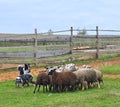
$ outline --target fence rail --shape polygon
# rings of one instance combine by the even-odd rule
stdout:
[[[72,26],[69,30],[57,31],[49,33],[49,32],[42,33],[38,33],[36,28],[34,34],[0,34],[0,59],[1,59],[0,63],[21,63],[29,62],[34,63],[36,64],[40,62],[41,58],[47,58],[52,56],[65,55],[67,54],[70,58],[73,57],[72,59],[74,59],[74,58],[77,53],[77,58],[79,54],[80,56],[78,57],[87,56],[93,54],[98,58],[103,54],[120,53],[120,35],[116,34],[118,35],[103,34],[99,34],[99,32],[116,32],[120,32],[120,30],[101,30],[96,27],[96,29],[86,29],[86,31],[95,31],[93,32],[97,34],[90,35],[92,34],[87,35],[89,34],[84,35],[82,34],[78,35],[73,33],[77,31],[83,31],[79,29],[73,29]],[[61,33],[68,32],[70,33],[68,34],[63,34]],[[56,33],[60,33],[60,34],[56,34]],[[13,57],[13,61],[12,59]]]

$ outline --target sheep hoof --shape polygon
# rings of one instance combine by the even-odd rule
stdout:
[[[82,87],[82,91],[84,91],[84,87]]]

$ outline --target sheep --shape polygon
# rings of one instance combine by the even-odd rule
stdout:
[[[56,72],[64,72],[64,66],[62,65],[60,66],[58,66],[56,70]]]
[[[50,71],[51,73],[51,70],[56,69],[58,69],[58,66],[53,66],[55,67],[51,66],[49,67],[45,67],[46,69],[46,73],[49,74]],[[50,81],[49,90],[52,91],[53,91],[53,84],[52,79],[52,75],[48,75],[49,77]],[[59,72],[58,70],[57,72]]]
[[[77,76],[77,80],[78,84],[81,84],[82,88],[83,91],[85,89],[83,88],[88,88],[89,85],[90,87],[90,84],[94,83],[95,81],[100,89],[99,81],[98,83],[97,75],[95,70],[91,68],[78,68],[80,69],[74,72],[73,73]],[[86,83],[87,81],[87,85]]]
[[[87,89],[87,82],[85,80],[85,72],[79,69],[79,70],[73,72],[76,76],[77,78],[76,83],[77,87],[75,87],[80,89],[80,86],[78,85],[81,85],[83,91],[86,87]]]
[[[90,69],[94,70],[96,73],[97,79],[100,85],[100,82],[104,83],[103,82],[103,74],[100,70],[93,68],[89,65],[83,65],[82,68],[86,68],[87,70]]]
[[[85,72],[85,79],[88,83],[88,86],[90,86],[90,84],[97,83],[97,84],[100,89],[99,81],[98,83],[97,75],[94,69],[90,68],[86,68],[88,69],[83,69],[85,70],[81,69]]]
[[[40,72],[37,77],[35,84],[34,92],[34,94],[36,90],[38,85],[39,85],[37,92],[38,91],[39,93],[40,86],[43,85],[43,92],[45,92],[45,87],[47,92],[48,90],[47,89],[47,85],[51,84],[50,83],[50,80],[48,74],[45,72]]]
[[[82,68],[93,68],[89,65],[82,65],[81,69]]]
[[[99,85],[101,81],[103,84],[103,73],[99,70],[94,68],[95,73],[96,71],[97,80],[99,81]]]
[[[56,69],[51,69],[49,73],[48,71],[48,75],[52,75],[52,79],[53,91],[58,92],[60,92],[65,90],[67,89],[65,88],[70,89],[73,91],[75,90],[76,79],[76,75],[74,73],[70,72],[56,72]]]
[[[71,63],[70,64],[66,64],[64,68],[64,72],[72,72],[77,70],[78,68],[75,64]]]
[[[56,70],[56,72],[72,72],[77,70],[78,68],[75,64],[71,63],[69,64],[64,65],[66,66],[63,65],[50,67],[46,67],[46,70],[48,73],[51,68],[55,68]]]

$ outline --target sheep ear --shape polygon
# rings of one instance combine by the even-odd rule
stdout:
[[[60,65],[57,67],[60,68],[62,66]]]
[[[53,71],[56,71],[58,69],[54,68]]]
[[[50,68],[46,66],[45,68],[47,69]]]

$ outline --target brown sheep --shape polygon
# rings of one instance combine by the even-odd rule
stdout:
[[[56,69],[51,69],[51,71],[47,73],[49,74],[47,75],[52,75],[52,81],[53,87],[53,91],[58,92],[60,92],[66,90],[66,87],[69,91],[69,89],[73,91],[75,90],[76,79],[76,75],[74,73],[70,72],[56,72]]]
[[[35,93],[37,87],[39,84],[38,91],[39,91],[41,85],[43,85],[43,92],[45,92],[45,86],[46,88],[46,92],[47,90],[47,85],[51,84],[50,83],[50,80],[48,74],[46,72],[42,72],[38,74],[35,84],[34,93]]]

